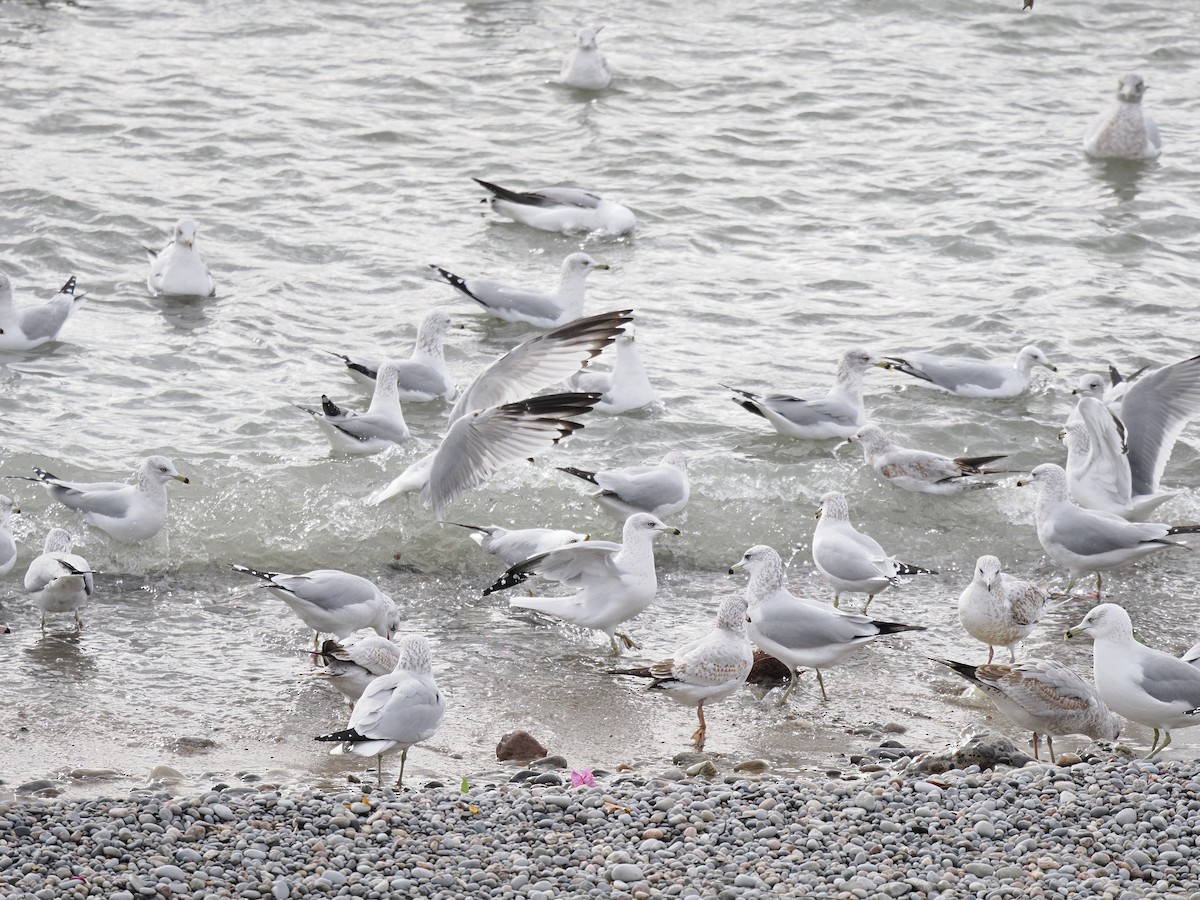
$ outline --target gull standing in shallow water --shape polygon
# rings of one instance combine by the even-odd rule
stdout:
[[[660,660],[645,668],[610,670],[609,674],[617,674],[654,679],[647,689],[664,691],[675,702],[697,707],[698,727],[692,736],[695,752],[703,752],[706,735],[704,703],[715,703],[736,693],[744,684],[753,664],[753,649],[746,631],[747,603],[745,597],[726,597],[720,605],[715,626],[708,634],[681,646],[668,658]]]
[[[891,368],[919,379],[937,388],[963,396],[983,398],[1011,398],[1025,392],[1031,383],[1033,366],[1040,365],[1056,373],[1056,368],[1039,348],[1031,344],[1020,350],[1013,367],[966,357],[939,356],[935,354],[919,353],[909,354],[903,357],[884,357]]]
[[[611,343],[631,319],[627,309],[583,318],[519,344],[483,370],[459,397],[449,416],[449,426],[438,448],[410,466],[384,488],[372,494],[367,502],[374,505],[402,493],[419,491],[422,504],[432,507],[437,520],[442,521],[445,506],[466,491],[483,483],[502,465],[539,453],[583,426],[565,416],[587,413],[600,396],[588,393],[555,394],[529,398],[530,394],[566,379]]]
[[[235,564],[231,566],[233,570],[263,580],[267,589],[284,602],[314,631],[314,649],[318,646],[319,635],[323,633],[342,638],[359,629],[369,628],[389,640],[401,626],[400,614],[393,600],[368,579],[339,570],[323,569],[297,575],[261,571]]]
[[[1035,468],[1029,477],[1018,481],[1018,486],[1033,484],[1037,492],[1035,515],[1038,538],[1046,553],[1069,571],[1070,579],[1064,592],[1069,594],[1076,580],[1085,573],[1095,573],[1097,597],[1102,587],[1101,572],[1125,566],[1157,551],[1186,545],[1165,539],[1174,535],[1200,532],[1200,525],[1169,526],[1157,523],[1132,523],[1112,514],[1083,509],[1069,499],[1066,472],[1059,466],[1047,463]]]
[[[579,32],[576,46],[567,57],[562,67],[560,77],[563,84],[579,89],[588,90],[602,90],[610,85],[612,77],[611,71],[597,44],[597,35],[603,26],[596,28],[585,27]]]
[[[462,278],[437,265],[429,266],[453,287],[477,303],[491,315],[508,322],[529,324],[542,329],[556,328],[582,316],[586,293],[586,279],[594,270],[609,270],[608,264],[596,262],[589,254],[579,252],[568,255],[562,263],[560,283],[556,291],[549,292],[537,291],[490,279],[478,278]]]
[[[497,526],[478,526],[447,523],[471,530],[470,538],[484,550],[496,557],[509,566],[513,566],[529,558],[561,547],[590,540],[589,535],[561,529],[536,528],[520,529],[507,529]]]
[[[400,655],[394,671],[376,678],[366,687],[356,705],[345,730],[315,737],[317,741],[340,743],[330,753],[376,757],[378,783],[382,785],[381,756],[394,748],[401,748],[401,764],[396,788],[402,789],[404,770],[408,749],[434,735],[442,723],[445,713],[445,699],[432,678],[430,649],[427,639],[419,636],[406,636],[399,641]]]
[[[867,425],[848,438],[848,442],[859,443],[863,451],[865,461],[881,476],[899,488],[914,492],[946,494],[994,486],[993,482],[967,481],[971,476],[998,474],[1008,474],[1011,470],[989,469],[986,465],[1006,457],[1002,455],[951,458],[931,452],[903,447],[897,444],[879,426]]]
[[[409,433],[401,408],[398,385],[401,364],[389,360],[380,367],[370,405],[365,412],[359,413],[339,407],[322,394],[322,412],[301,406],[296,407],[311,415],[326,435],[334,452],[350,455],[369,455],[389,449],[407,440]]]
[[[198,225],[191,219],[182,219],[176,223],[171,241],[159,252],[142,245],[149,258],[150,272],[147,283],[149,289],[155,296],[164,295],[210,297],[216,294],[215,281],[195,246]]]
[[[34,467],[36,477],[23,479],[39,482],[46,488],[52,498],[67,507],[84,512],[84,521],[99,528],[118,540],[131,543],[146,540],[157,534],[165,526],[168,509],[167,481],[176,480],[189,485],[189,479],[177,471],[169,459],[157,455],[146,458],[137,469],[135,483],[85,483],[65,481],[40,468]]]
[[[452,400],[456,389],[447,369],[444,357],[444,337],[451,325],[451,317],[441,310],[428,313],[419,327],[416,344],[408,360],[397,361],[398,375],[398,394],[400,402],[427,402],[437,399]],[[375,386],[377,373],[383,361],[375,358],[350,356],[326,351],[343,360],[351,378],[359,384],[372,390]]]
[[[936,571],[901,563],[889,556],[873,538],[856,530],[850,522],[848,502],[843,492],[831,491],[821,496],[821,505],[816,512],[817,521],[812,544],[813,561],[821,574],[835,590],[834,607],[838,607],[841,593],[864,593],[868,595],[862,611],[866,612],[874,596],[893,584],[898,577],[917,574],[937,574]]]
[[[592,471],[569,467],[559,467],[560,471],[574,475],[597,486],[599,490],[590,495],[608,514],[621,521],[638,512],[646,512],[656,516],[671,516],[680,512],[686,507],[690,493],[686,455],[679,451],[672,451],[664,456],[658,464],[634,466],[597,471]]]
[[[992,663],[995,646],[1007,647],[1010,652],[1010,661],[1015,662],[1017,645],[1034,630],[1046,608],[1049,595],[1047,591],[1031,583],[1013,577],[1002,572],[1000,560],[996,556],[986,555],[978,558],[972,581],[959,597],[958,608],[960,622],[969,634],[989,647],[988,664]]]
[[[1053,735],[1083,734],[1095,740],[1116,740],[1120,733],[1120,722],[1101,698],[1096,688],[1067,666],[1055,660],[1027,659],[1011,665],[993,664],[978,666],[947,660],[936,659],[979,689],[1005,717],[1020,727],[1031,731],[1034,758],[1039,759],[1039,736],[1045,735],[1052,762],[1055,757],[1053,746]]]
[[[797,684],[797,667],[815,668],[823,699],[828,701],[821,670],[837,664],[858,648],[885,635],[914,630],[925,630],[924,627],[874,620],[865,616],[840,612],[816,601],[799,598],[789,592],[784,584],[782,560],[774,549],[765,545],[756,545],[745,552],[740,560],[729,568],[729,575],[744,569],[751,575],[746,590],[748,609],[748,634],[754,645],[782,662],[789,670],[790,684],[778,702],[784,704]]]
[[[1200,670],[1177,658],[1136,641],[1128,612],[1116,604],[1106,603],[1093,608],[1080,623],[1065,632],[1067,640],[1083,633],[1093,637],[1093,670],[1099,695],[1113,711],[1129,720],[1153,729],[1153,741],[1148,757],[1163,750],[1171,743],[1171,730],[1200,724]],[[1159,745],[1160,733],[1165,737]]]
[[[823,398],[808,400],[782,393],[757,394],[727,385],[721,385],[736,394],[733,401],[750,412],[765,418],[782,436],[810,440],[820,440],[849,437],[866,423],[866,413],[863,401],[863,374],[872,367],[890,367],[886,361],[863,350],[857,349],[846,352],[839,363],[834,384]]]
[[[1116,104],[1097,118],[1089,129],[1083,141],[1083,148],[1089,156],[1099,158],[1137,160],[1157,158],[1161,154],[1162,142],[1157,125],[1141,104],[1147,86],[1139,74],[1126,74],[1119,79]]]
[[[636,216],[628,208],[590,192],[576,188],[549,187],[527,192],[516,192],[476,178],[475,181],[491,193],[490,204],[495,211],[516,222],[541,230],[567,233],[586,232],[612,236],[630,234],[636,226]]]
[[[609,637],[613,652],[620,654],[617,637],[630,649],[638,647],[630,637],[616,629],[645,610],[658,592],[652,542],[661,533],[681,534],[679,529],[666,525],[653,515],[640,513],[630,516],[624,524],[622,542],[592,541],[562,547],[533,557],[513,566],[498,580],[483,592],[484,596],[513,587],[535,576],[578,590],[573,594],[560,597],[510,599],[510,606],[535,610],[581,627],[603,631]]]
[[[0,271],[0,351],[10,350],[15,351],[34,349],[57,338],[59,332],[73,312],[86,302],[86,294],[75,295],[76,279],[73,275],[53,298],[45,303],[16,307],[13,298],[11,281],[7,275]]]
[[[0,494],[0,576],[7,574],[15,566],[17,558],[17,546],[11,532],[11,515],[20,513],[20,509],[11,498]]]
[[[52,528],[46,536],[42,554],[32,561],[24,577],[24,586],[34,603],[42,611],[41,624],[44,631],[46,613],[73,612],[77,627],[82,625],[79,608],[94,595],[94,575],[88,562],[82,557],[72,553],[73,539],[64,528]]]

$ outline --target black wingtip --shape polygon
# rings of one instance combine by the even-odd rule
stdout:
[[[323,742],[361,742],[373,739],[362,735],[352,728],[341,731],[323,735],[315,736],[313,740]]]
[[[917,575],[922,574],[935,575],[940,574],[935,570],[928,569],[904,563],[897,562],[897,575]]]
[[[571,474],[593,484],[596,484],[596,473],[591,471],[584,470],[573,467],[556,467],[561,471]]]
[[[973,682],[979,682],[976,673],[978,667],[970,664],[955,661],[932,657],[926,657],[932,661],[947,666],[966,679]]]
[[[327,416],[335,417],[343,415],[343,411],[325,395],[321,395],[322,412]]]
[[[482,596],[488,596],[494,593],[511,588],[524,582],[530,577],[530,573],[510,570],[489,587],[483,590]]]
[[[72,275],[59,291],[59,293],[74,294],[76,286],[76,277]]]

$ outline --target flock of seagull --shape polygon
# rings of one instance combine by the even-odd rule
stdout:
[[[587,277],[608,266],[579,251],[564,258],[557,289],[539,290],[431,266],[436,276],[492,317],[542,330],[485,367],[463,391],[457,391],[442,354],[450,316],[435,310],[423,319],[411,357],[404,360],[340,356],[350,377],[373,392],[365,411],[341,408],[323,395],[320,409],[301,407],[327,435],[334,453],[375,454],[409,440],[401,404],[454,401],[437,448],[369,497],[373,504],[413,491],[442,523],[448,506],[507,464],[541,453],[582,426],[575,418],[590,412],[621,416],[657,400],[636,345],[630,309],[584,316]],[[766,544],[750,547],[729,569],[749,575],[745,595],[723,599],[712,630],[647,667],[612,670],[617,674],[649,679],[651,688],[697,710],[696,750],[705,747],[705,707],[737,692],[763,654],[787,667],[786,703],[803,668],[812,668],[825,698],[824,672],[879,638],[924,628],[867,616],[873,597],[905,576],[938,573],[897,560],[851,524],[848,497],[832,490],[822,497],[811,548],[815,566],[833,590],[833,604],[790,593],[780,555]],[[1188,422],[1200,413],[1199,356],[1128,377],[1089,375],[1080,380],[1078,406],[1063,429],[1067,465],[1039,464],[1024,481],[1037,489],[1036,527],[1043,548],[1070,576],[1065,595],[1079,577],[1102,573],[1178,545],[1174,536],[1200,531],[1200,526],[1141,522],[1178,493],[1159,484],[1173,445]],[[1067,635],[1088,634],[1094,639],[1096,685],[1055,660],[1017,659],[1017,649],[1055,599],[1046,589],[1004,573],[999,558],[982,555],[958,605],[963,629],[989,648],[987,664],[940,661],[981,689],[1010,720],[1032,732],[1035,757],[1040,737],[1075,733],[1115,740],[1121,716],[1155,729],[1151,754],[1169,744],[1171,729],[1200,723],[1200,670],[1183,660],[1139,644],[1125,610],[1109,602],[1095,607]],[[512,594],[509,604],[607,635],[614,653],[638,647],[624,626],[651,605],[657,591],[653,542],[681,531],[663,521],[685,509],[689,499],[687,457],[676,450],[657,463],[604,470],[564,467],[561,472],[589,483],[595,503],[622,524],[621,541],[602,541],[565,529],[461,525],[475,542],[508,568],[483,594],[550,585],[550,596]],[[369,579],[331,568],[293,575],[234,565],[287,604],[312,630],[321,675],[346,697],[352,709],[347,728],[315,738],[336,744],[333,752],[376,758],[399,748],[401,785],[408,748],[434,735],[445,716],[445,700],[432,677],[430,643],[421,636],[397,636],[403,621],[396,604]],[[1035,366],[1055,369],[1040,348],[1028,345],[1011,363],[926,354],[882,358],[859,348],[844,352],[825,396],[760,393],[729,386],[733,401],[790,439],[857,443],[867,464],[897,489],[941,495],[990,487],[1000,454],[953,458],[901,445],[866,418],[863,377],[875,367],[900,373],[934,389],[974,398],[1014,398],[1028,390]],[[189,482],[164,456],[150,456],[130,484],[68,482],[38,467],[30,480],[120,542],[145,541],[166,525],[169,481]],[[615,237],[635,230],[637,217],[625,206],[578,188],[548,187],[520,192],[476,178],[495,213],[535,229]],[[93,573],[64,529],[55,528],[25,574],[24,585],[42,614],[73,614],[94,594]],[[1083,146],[1090,156],[1151,160],[1162,151],[1157,127],[1140,105],[1146,86],[1139,76],[1121,77],[1115,106],[1090,129]],[[0,350],[29,350],[50,342],[85,300],[72,277],[48,303],[16,307],[9,278],[0,272]],[[218,286],[197,248],[197,224],[183,218],[163,250],[149,250],[148,289],[154,294],[211,298]],[[589,27],[562,67],[562,83],[586,92],[606,89],[612,74]],[[17,506],[0,496],[0,576],[14,568],[18,550],[7,525]],[[840,608],[845,594],[866,595],[860,613]],[[1010,649],[1008,664],[993,662],[995,647]],[[609,369],[593,363],[604,352]]]

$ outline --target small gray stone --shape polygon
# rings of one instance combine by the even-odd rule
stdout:
[[[628,884],[644,880],[643,869],[637,865],[629,863],[623,863],[613,866],[609,873],[610,880],[623,882]]]

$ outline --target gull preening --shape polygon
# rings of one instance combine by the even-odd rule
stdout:
[[[1096,688],[1067,666],[1055,660],[1029,659],[1008,665],[990,663],[980,666],[947,660],[935,659],[979,689],[1003,715],[1019,727],[1031,731],[1034,758],[1039,760],[1039,736],[1045,736],[1052,762],[1055,757],[1053,746],[1053,735],[1082,734],[1096,740],[1116,740],[1120,733],[1120,722],[1101,697]]]
[[[646,610],[658,592],[653,550],[653,541],[660,533],[681,534],[679,529],[665,524],[653,515],[640,512],[629,517],[623,527],[622,542],[592,541],[568,545],[527,559],[513,566],[482,594],[486,595],[521,584],[534,576],[577,590],[572,594],[559,597],[527,597],[510,599],[510,606],[535,610],[580,627],[602,631],[607,635],[614,653],[620,653],[616,638],[620,638],[628,649],[638,646],[628,635],[615,629]]]
[[[596,37],[602,26],[596,28],[586,27],[579,32],[576,45],[563,63],[560,76],[562,83],[568,86],[585,90],[602,90],[610,85],[612,78],[610,67],[598,47]]]
[[[298,617],[314,631],[314,649],[321,634],[332,634],[339,639],[361,629],[369,628],[382,637],[390,639],[401,626],[400,613],[393,600],[368,579],[339,570],[321,569],[297,575],[262,571],[238,564],[230,566],[233,570],[263,580],[265,588],[288,605]]]
[[[586,253],[578,252],[567,256],[562,263],[560,282],[556,290],[548,292],[534,290],[491,279],[481,278],[463,278],[437,265],[430,266],[451,286],[477,303],[492,316],[509,322],[529,324],[542,329],[556,328],[582,316],[586,294],[586,279],[593,271],[610,269],[607,264],[598,262]]]
[[[93,483],[73,482],[59,478],[40,468],[34,467],[36,477],[24,479],[42,483],[53,499],[67,507],[84,513],[84,521],[104,531],[117,540],[132,543],[146,540],[156,535],[166,524],[168,508],[167,482],[174,480],[189,484],[189,479],[177,471],[173,463],[165,457],[156,455],[145,459],[135,472],[136,480],[133,484],[114,482]]]
[[[398,386],[400,363],[388,361],[380,365],[371,401],[367,410],[361,413],[339,407],[322,394],[322,410],[318,411],[302,406],[296,407],[312,416],[328,439],[334,452],[349,455],[366,455],[384,451],[404,442],[409,438],[409,431],[402,412]]]
[[[996,556],[986,555],[978,557],[971,582],[959,597],[958,612],[961,624],[970,635],[988,646],[989,652],[987,663],[992,663],[996,645],[1010,650],[1010,661],[1016,661],[1015,647],[1033,631],[1040,620],[1049,599],[1049,593],[1033,583],[1021,580],[1002,572],[1000,560]]]
[[[590,192],[576,188],[548,187],[526,192],[515,191],[475,178],[474,180],[493,195],[488,199],[493,210],[516,222],[541,230],[567,233],[584,232],[613,236],[630,234],[636,226],[636,215],[626,207]]]
[[[16,306],[13,298],[11,281],[5,273],[0,272],[0,351],[22,351],[36,348],[56,339],[60,331],[72,313],[86,302],[86,294],[75,294],[76,278],[72,275],[55,296],[45,303]]]
[[[564,380],[614,341],[630,318],[628,309],[582,318],[520,344],[481,371],[468,388],[461,393],[450,414],[448,430],[435,450],[411,465],[389,484],[369,497],[367,503],[376,504],[402,493],[419,492],[422,504],[432,507],[437,520],[442,521],[445,507],[464,492],[483,483],[503,465],[538,454],[583,426],[567,416],[585,414],[599,398],[597,394],[571,393],[529,397],[534,393]]]
[[[418,330],[416,343],[408,360],[397,361],[398,381],[398,397],[401,402],[427,402],[438,399],[452,400],[457,390],[448,371],[444,356],[444,337],[451,325],[451,317],[446,313],[439,310],[430,313],[423,319]],[[355,382],[374,391],[378,371],[384,360],[380,359],[331,353],[344,361],[348,373]]]
[[[643,512],[662,517],[674,516],[686,507],[690,494],[686,455],[680,451],[672,451],[665,455],[659,463],[594,471],[571,467],[559,467],[560,471],[573,475],[597,486],[599,490],[590,495],[607,513],[620,521],[624,521],[633,513]]]
[[[849,437],[866,423],[866,412],[863,400],[863,375],[872,367],[888,368],[889,362],[864,350],[855,349],[845,353],[839,363],[834,384],[824,397],[808,400],[792,395],[779,393],[759,394],[726,385],[722,386],[738,395],[733,401],[748,411],[764,418],[783,436],[808,440],[822,440]]]
[[[470,530],[470,538],[484,550],[511,567],[531,557],[565,546],[589,540],[589,535],[562,529],[536,528],[518,529],[508,529],[494,525],[484,526],[465,525],[457,523],[448,523]]]
[[[52,528],[46,536],[42,553],[31,562],[24,577],[24,587],[41,613],[41,625],[44,631],[47,613],[73,613],[77,627],[82,625],[79,608],[94,595],[94,573],[85,558],[71,552],[75,543],[70,534],[63,528]]]
[[[573,390],[601,393],[601,399],[595,404],[594,412],[609,415],[618,415],[645,407],[655,402],[657,398],[637,349],[635,336],[628,327],[625,332],[617,338],[614,349],[615,357],[611,369],[605,370],[603,366],[589,365],[569,379],[566,384]]]
[[[1143,96],[1148,86],[1138,74],[1126,74],[1120,78],[1116,96],[1117,102],[1094,121],[1084,138],[1083,147],[1088,155],[1097,158],[1139,160],[1158,158],[1162,149],[1162,140],[1156,123],[1142,105]]]
[[[821,575],[834,589],[834,606],[838,607],[842,593],[866,593],[867,598],[862,610],[864,614],[876,595],[894,583],[899,577],[917,574],[939,574],[935,571],[899,562],[885,552],[876,540],[854,528],[849,519],[848,501],[842,492],[830,491],[821,496],[821,504],[816,512],[817,522],[812,541],[813,561]]]
[[[1064,592],[1069,594],[1076,580],[1086,573],[1095,573],[1097,596],[1102,588],[1101,572],[1126,566],[1151,554],[1172,547],[1186,547],[1179,542],[1167,540],[1170,536],[1200,532],[1200,525],[1170,526],[1158,523],[1134,523],[1111,514],[1081,508],[1069,499],[1066,473],[1059,465],[1047,463],[1034,468],[1029,477],[1018,481],[1018,486],[1033,484],[1037,493],[1035,516],[1038,539],[1047,555],[1068,570],[1070,578]]]
[[[874,620],[863,615],[841,612],[816,601],[796,597],[785,587],[782,560],[774,549],[764,544],[749,548],[728,570],[730,575],[745,569],[750,577],[746,590],[749,637],[755,646],[782,662],[788,669],[791,681],[778,702],[784,704],[797,684],[797,667],[815,668],[823,699],[828,700],[821,670],[836,665],[857,649],[883,636],[913,630],[925,630],[924,627]]]
[[[937,354],[919,353],[908,354],[903,357],[884,357],[891,369],[910,375],[936,388],[963,396],[982,398],[1011,398],[1025,392],[1031,385],[1033,366],[1040,365],[1055,373],[1058,369],[1051,364],[1042,350],[1033,344],[1020,349],[1014,364],[1010,366],[967,357],[942,356]]]
[[[316,741],[340,743],[330,753],[376,757],[377,783],[382,784],[381,759],[383,754],[397,748],[401,749],[401,764],[396,787],[401,790],[408,749],[434,735],[445,717],[445,700],[432,677],[431,652],[427,639],[419,636],[406,636],[399,641],[399,657],[394,670],[371,681],[355,705],[345,730],[315,737]]]
[[[1080,623],[1066,632],[1067,639],[1086,633],[1093,638],[1093,670],[1099,695],[1111,710],[1129,720],[1153,729],[1153,741],[1148,756],[1152,757],[1171,743],[1171,730],[1200,725],[1200,670],[1173,656],[1145,645],[1134,637],[1132,623],[1126,610],[1116,604],[1104,603],[1090,610]]]
[[[968,480],[975,476],[1013,473],[1013,470],[987,468],[988,464],[1004,458],[1005,454],[973,457],[952,458],[936,453],[900,446],[878,426],[868,424],[846,440],[860,444],[865,462],[882,477],[901,489],[921,493],[948,494],[994,486],[994,482]]]
[[[327,639],[321,643],[317,655],[324,660],[324,667],[315,671],[314,675],[324,679],[343,695],[352,707],[361,697],[367,686],[376,678],[394,671],[402,655],[401,647],[395,640],[384,637],[367,628],[358,630],[340,639]]]
[[[741,596],[730,596],[721,601],[714,627],[704,636],[689,642],[676,649],[669,658],[661,659],[644,668],[610,670],[610,674],[616,674],[653,679],[647,690],[660,690],[673,700],[697,709],[698,727],[692,736],[695,752],[703,751],[706,737],[705,703],[715,703],[736,693],[745,683],[754,661],[753,647],[747,636],[747,600]]]
[[[155,295],[210,297],[216,294],[215,281],[196,247],[197,225],[192,219],[181,219],[175,226],[172,238],[162,250],[158,251],[142,245],[149,258],[150,271],[147,282],[149,290]]]

